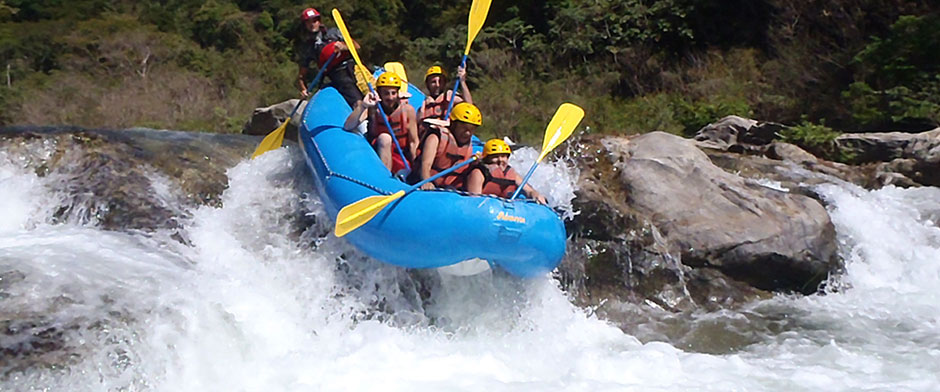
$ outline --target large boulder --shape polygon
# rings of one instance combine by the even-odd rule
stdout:
[[[291,99],[286,101],[271,105],[267,107],[256,108],[249,119],[244,126],[242,133],[249,135],[266,135],[276,129],[288,116],[300,100],[296,99]],[[307,101],[303,101],[297,109],[286,129],[285,140],[295,141],[297,138],[297,132],[301,117]]]
[[[835,144],[845,155],[851,157],[852,163],[860,164],[869,163],[878,163],[879,170],[886,176],[903,176],[919,184],[931,186],[940,186],[940,173],[937,169],[940,165],[940,127],[935,130],[913,134],[900,132],[872,133],[852,133],[844,134],[836,138]]]
[[[677,309],[687,307],[683,302],[719,307],[748,301],[770,291],[813,293],[831,272],[839,267],[834,228],[824,207],[812,198],[763,185],[759,182],[730,173],[714,165],[693,141],[665,133],[656,132],[631,138],[611,137],[581,140],[584,159],[578,202],[583,211],[569,227],[576,240],[561,275],[584,295],[593,291],[600,297],[615,291],[618,285],[633,296]],[[656,287],[644,288],[640,278],[653,279],[644,283]],[[575,281],[580,271],[584,274],[584,282]]]

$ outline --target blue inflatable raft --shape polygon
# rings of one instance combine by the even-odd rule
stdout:
[[[429,191],[417,190],[390,204],[372,220],[344,237],[355,246],[370,256],[387,263],[408,268],[433,268],[449,266],[465,261],[484,260],[517,276],[528,277],[543,275],[556,267],[565,254],[566,234],[561,218],[550,208],[528,200],[515,200],[441,190]],[[327,212],[334,220],[340,208],[369,196],[393,194],[410,186],[392,177],[363,136],[343,130],[342,126],[351,109],[335,89],[328,87],[319,91],[305,107],[299,132],[299,141]],[[419,108],[425,95],[414,86],[410,85],[412,107]]]

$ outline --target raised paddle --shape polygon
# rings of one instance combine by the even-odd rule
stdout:
[[[491,0],[473,0],[468,19],[468,34],[467,41],[463,57],[461,63],[461,67],[465,67],[469,52],[473,41],[478,34],[484,23],[490,7]],[[452,110],[454,103],[456,94],[460,83],[460,79],[456,77],[455,85],[453,89],[450,101],[444,119],[448,119]]]
[[[406,71],[402,63],[398,62],[386,62],[383,67],[387,71],[393,72],[402,78],[403,82],[402,86],[400,89],[399,95],[404,98],[408,98],[411,96],[408,92],[408,79]]]
[[[477,159],[476,154],[472,157],[459,163],[448,169],[417,183],[405,190],[401,190],[391,195],[380,195],[367,197],[346,206],[341,209],[337,215],[334,232],[337,237],[341,237],[363,225],[373,218],[388,204],[418,189],[425,184],[435,180],[456,170],[468,164]]]
[[[371,82],[367,76],[370,75],[367,68],[364,67],[358,55],[354,42],[351,37],[339,11],[335,8],[331,10],[333,18],[341,32],[345,43],[350,53],[354,59],[360,71],[366,78],[366,82],[370,91],[375,95],[375,90]],[[377,102],[376,107],[380,114],[392,139],[393,143],[405,166],[403,173],[394,173],[406,178],[411,171],[411,168],[395,136],[391,126],[382,106],[381,102]]]
[[[290,113],[280,126],[266,136],[256,149],[252,155],[253,159],[267,152],[281,147],[288,124],[304,100],[301,98]],[[309,92],[313,87],[318,84],[326,69],[338,52],[334,52],[328,59],[321,68],[311,83],[306,87]]]
[[[509,199],[515,199],[519,194],[534,172],[540,161],[550,152],[568,138],[583,118],[584,114],[583,109],[573,104],[567,103],[563,103],[558,109],[547,127],[543,142],[542,150],[537,160],[535,161],[520,185]]]

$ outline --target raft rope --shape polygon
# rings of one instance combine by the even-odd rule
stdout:
[[[314,138],[310,138],[313,146],[317,153],[319,159],[323,165],[326,171],[325,178],[334,177],[349,181],[356,184],[384,195],[391,195],[392,193],[365,182],[332,170],[324,157],[318,144]]]

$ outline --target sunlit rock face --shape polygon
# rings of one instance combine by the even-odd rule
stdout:
[[[584,139],[579,142],[583,160],[579,199],[581,213],[569,227],[574,239],[569,257],[563,269],[575,283],[579,272],[585,275],[579,286],[585,292],[619,293],[620,298],[649,300],[668,308],[682,309],[695,306],[720,307],[746,302],[772,291],[814,293],[828,275],[839,268],[834,230],[825,208],[817,200],[728,172],[714,165],[693,141],[662,133],[651,133],[631,138],[613,137]]]

